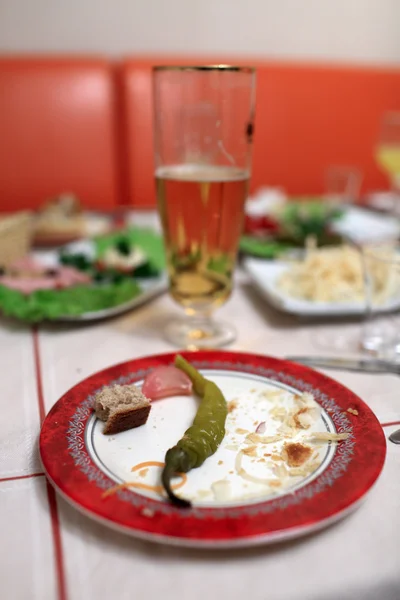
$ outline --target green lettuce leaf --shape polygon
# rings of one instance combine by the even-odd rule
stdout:
[[[242,253],[257,257],[268,259],[273,259],[277,257],[288,249],[290,245],[282,242],[271,240],[264,240],[264,239],[251,236],[242,236],[240,243],[239,248]]]
[[[88,312],[97,311],[116,306],[134,298],[141,293],[141,287],[133,280],[125,279],[121,282],[104,285],[81,285],[59,290],[39,290],[27,295],[0,285],[0,309],[4,315],[33,323],[45,320],[53,320],[68,316],[78,316]]]

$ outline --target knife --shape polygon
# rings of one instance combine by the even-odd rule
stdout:
[[[376,359],[364,359],[348,358],[328,357],[306,356],[287,356],[286,360],[299,363],[306,365],[330,369],[347,370],[352,371],[372,373],[390,373],[400,375],[400,365],[389,361]]]

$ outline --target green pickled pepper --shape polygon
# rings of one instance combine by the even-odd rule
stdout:
[[[171,479],[175,473],[187,472],[202,465],[206,459],[216,452],[225,435],[225,425],[227,414],[227,403],[221,391],[216,384],[205,378],[189,363],[182,356],[176,355],[175,366],[185,372],[190,378],[193,384],[194,391],[202,398],[192,425],[186,431],[176,445],[167,451],[165,458],[165,466],[162,473],[162,483],[171,501],[179,507],[190,507],[192,503],[176,496],[171,488]]]

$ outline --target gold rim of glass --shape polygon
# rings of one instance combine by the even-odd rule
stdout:
[[[216,65],[176,65],[178,66],[170,65],[159,65],[153,66],[153,71],[227,71],[234,72],[255,73],[255,67],[245,66],[238,66],[222,64],[218,64]]]

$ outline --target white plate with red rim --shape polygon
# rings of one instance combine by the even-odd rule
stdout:
[[[386,445],[382,429],[372,411],[353,393],[337,382],[309,368],[266,356],[228,352],[202,351],[185,354],[186,358],[221,388],[229,404],[225,438],[216,453],[205,461],[202,466],[189,472],[185,483],[176,493],[192,501],[192,508],[184,509],[173,506],[159,490],[161,467],[141,463],[162,463],[167,449],[176,444],[193,419],[199,401],[193,396],[178,396],[154,401],[146,425],[114,436],[106,436],[102,433],[104,424],[96,419],[92,410],[94,394],[105,385],[132,383],[141,384],[145,376],[156,366],[173,364],[174,354],[151,356],[116,365],[89,377],[67,392],[55,405],[45,419],[40,436],[40,455],[48,478],[58,491],[81,512],[110,526],[144,539],[190,547],[225,548],[249,546],[292,538],[320,529],[344,516],[358,505],[380,474],[385,459]],[[296,430],[294,437],[281,437],[282,414],[292,411],[296,397],[311,392],[318,406],[317,415],[309,429]],[[298,442],[312,449],[312,456],[300,467],[289,467],[280,455],[284,445]],[[318,442],[311,439],[313,433],[345,433],[347,437],[339,442]],[[263,441],[247,439],[257,428]],[[135,487],[116,489],[123,482],[132,482]],[[279,434],[279,440],[265,442]]]

